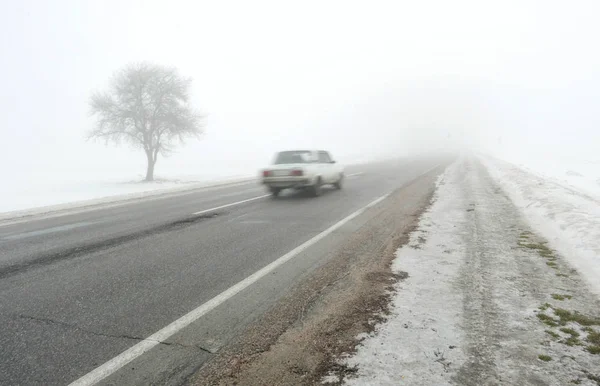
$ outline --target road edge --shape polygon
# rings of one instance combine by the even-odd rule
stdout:
[[[410,233],[415,229],[422,214],[430,207],[435,191],[435,182],[448,164],[444,163],[418,177],[404,186],[394,191],[378,206],[376,214],[358,229],[364,234],[363,241],[349,240],[344,249],[356,254],[350,257],[342,255],[349,252],[334,251],[334,256],[296,286],[242,334],[203,366],[197,373],[186,380],[189,385],[251,385],[256,383],[285,385],[310,384],[320,383],[321,378],[331,372],[342,373],[353,371],[341,367],[336,360],[337,355],[352,351],[360,341],[355,338],[360,332],[371,332],[387,312],[393,283],[403,279],[402,275],[394,275],[390,267],[398,248],[408,242]],[[401,198],[410,194],[420,204],[416,207],[406,207],[407,203]],[[358,245],[366,240],[371,240],[370,250],[360,252]],[[378,230],[373,230],[373,223],[384,218],[386,227],[380,225]],[[419,184],[426,184],[426,193],[419,196]],[[403,215],[403,222],[396,220]],[[272,373],[270,380],[265,373]],[[334,268],[341,263],[342,269]],[[298,302],[302,305],[298,311]]]
[[[29,221],[56,217],[121,206],[134,202],[140,202],[179,196],[205,190],[210,190],[224,187],[248,184],[255,182],[258,184],[258,179],[254,177],[250,177],[205,184],[193,184],[183,187],[168,188],[149,191],[117,195],[67,203],[53,205],[21,210],[0,213],[0,227]]]

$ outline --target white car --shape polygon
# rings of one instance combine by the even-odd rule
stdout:
[[[314,196],[320,196],[322,186],[328,184],[333,185],[336,189],[341,189],[344,176],[344,171],[343,167],[334,161],[327,151],[317,150],[292,150],[277,153],[272,165],[262,171],[262,182],[275,198],[284,189],[290,188],[299,189],[306,189]]]

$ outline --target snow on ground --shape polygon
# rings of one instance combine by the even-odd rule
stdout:
[[[524,151],[519,154],[511,153],[498,154],[498,158],[510,162],[528,172],[570,188],[580,191],[588,195],[600,200],[600,158],[598,154],[583,156],[558,154],[558,152],[550,154],[537,153],[529,154]]]
[[[466,213],[463,207],[450,199],[456,192],[451,192],[449,196],[438,194],[435,205],[437,210],[444,212],[448,222],[435,224],[431,214],[426,214],[421,221],[419,230],[411,235],[411,246],[399,249],[393,268],[395,272],[406,271],[411,276],[403,283],[398,285],[398,289],[401,293],[394,301],[394,316],[373,337],[365,339],[355,358],[350,359],[348,364],[359,366],[360,376],[347,382],[352,385],[369,384],[400,384],[413,385],[418,383],[435,385],[444,382],[444,368],[447,363],[464,362],[463,350],[455,349],[464,338],[458,326],[461,298],[460,294],[447,291],[446,285],[457,275],[460,268],[460,262],[453,254],[465,254],[464,247],[460,245],[460,235],[456,234],[453,224],[464,222]],[[431,248],[423,249],[419,244],[431,228],[435,227],[436,240],[430,240]],[[445,184],[441,178],[437,185]],[[414,331],[419,331],[418,337]]]
[[[128,153],[116,152],[109,153],[117,160],[108,164],[90,164],[91,160],[84,158],[78,163],[69,159],[69,165],[60,164],[49,171],[45,169],[20,171],[16,168],[3,177],[0,193],[0,217],[7,212],[22,211],[31,209],[72,203],[77,204],[85,201],[166,190],[190,189],[198,186],[256,177],[260,168],[266,166],[272,156],[265,157],[251,156],[243,152],[213,152],[195,157],[191,156],[160,160],[155,181],[150,183],[143,182],[145,166],[140,157],[137,163],[125,157]],[[378,157],[359,155],[342,157],[338,159],[342,164],[348,166],[388,160],[393,157]]]
[[[355,354],[341,361],[347,366],[356,367],[357,373],[343,381],[349,385],[563,385],[567,384],[596,385],[595,379],[600,380],[600,339],[600,301],[561,254],[549,247],[546,241],[529,226],[521,211],[494,181],[480,162],[472,158],[462,158],[449,167],[438,182],[438,188],[431,208],[421,217],[418,229],[411,234],[410,243],[398,251],[392,270],[408,272],[408,278],[396,285],[388,320],[367,337],[358,337],[361,341]]]
[[[127,180],[117,180],[109,178],[96,180],[82,179],[44,179],[28,181],[26,183],[4,186],[0,194],[0,214],[4,212],[11,212],[70,203],[76,204],[90,200],[101,200],[105,198],[126,196],[161,191],[188,189],[228,181],[252,178],[251,174],[242,175],[181,175],[167,179],[158,177],[152,182],[143,182],[141,176],[137,181]]]
[[[512,164],[488,157],[483,157],[482,160],[497,183],[505,190],[512,200],[523,212],[527,219],[538,232],[550,242],[550,246],[569,259],[570,263],[582,273],[596,292],[600,295],[600,196],[596,198],[585,193],[565,186],[550,179],[545,179],[530,173]]]

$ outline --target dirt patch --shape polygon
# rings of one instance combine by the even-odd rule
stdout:
[[[393,284],[409,276],[404,273],[392,273],[390,266],[397,249],[408,242],[410,233],[416,228],[420,215],[429,205],[433,196],[436,173],[432,172],[396,192],[374,209],[377,213],[353,235],[328,261],[286,295],[268,312],[248,329],[242,336],[225,348],[193,377],[189,383],[199,385],[311,385],[317,383],[326,375],[332,375],[338,384],[348,375],[355,373],[357,369],[339,364],[340,355],[353,352],[359,342],[357,335],[372,332],[377,324],[385,319],[388,310]]]
[[[393,273],[388,271],[383,271],[381,272],[370,272],[364,275],[364,279],[368,281],[384,283],[393,283],[399,280],[403,280],[408,277],[408,273],[404,272],[397,273]]]

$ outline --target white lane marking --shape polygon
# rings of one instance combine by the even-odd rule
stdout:
[[[347,174],[346,177],[354,177],[359,176],[364,174],[364,172],[356,172],[358,173]]]
[[[98,367],[70,384],[72,386],[94,385],[123,367],[133,360],[142,355],[212,310],[248,287],[313,245],[361,214],[369,208],[375,206],[390,195],[387,194],[378,198],[335,224],[261,269],[245,279],[239,282],[180,318]]]
[[[81,222],[59,226],[53,227],[48,228],[40,230],[0,236],[1,239],[6,240],[16,240],[47,234],[60,232],[87,226],[98,223],[103,221],[90,221],[88,222]]]
[[[244,203],[254,201],[260,199],[271,196],[268,194],[264,195],[263,195],[244,200],[224,205],[204,210],[192,213],[194,214],[192,215],[198,215],[217,210],[233,206],[239,205]]]
[[[364,212],[387,198],[389,193],[378,198],[317,235],[261,269],[245,279],[239,282],[180,318],[103,364],[70,384],[72,386],[94,385],[117,371],[127,364],[150,350],[223,303],[273,271],[305,250],[327,236]],[[415,177],[415,179],[428,173],[441,165],[439,164]],[[250,200],[261,198],[257,197]]]

